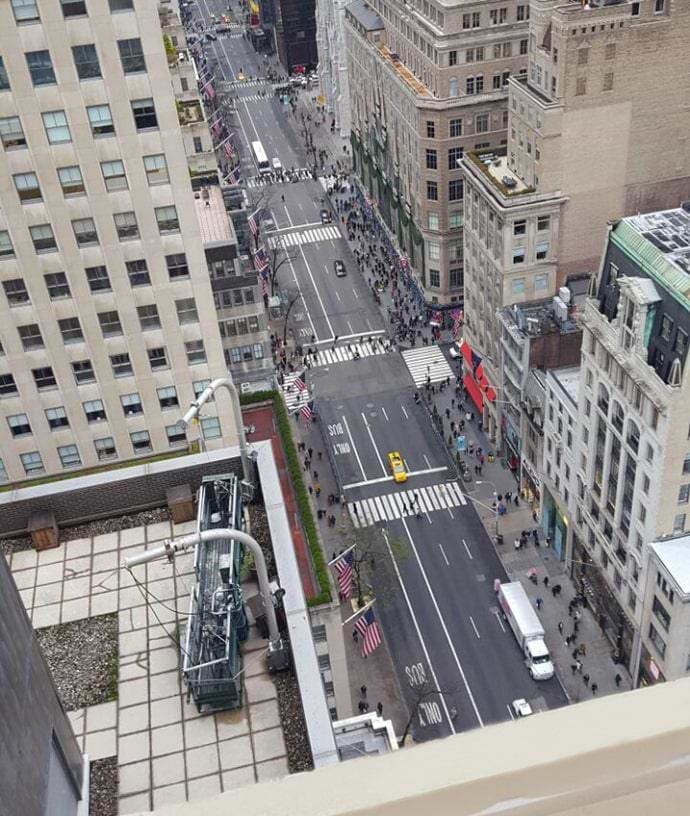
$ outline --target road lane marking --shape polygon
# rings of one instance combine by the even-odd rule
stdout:
[[[348,328],[351,333],[353,333],[353,329],[351,324],[349,320],[347,321],[346,321]]]
[[[426,454],[424,454],[423,457],[427,466],[427,468],[431,468],[431,465],[429,460]]]
[[[472,559],[473,561],[473,557],[467,544],[465,540],[466,539],[462,539],[462,542],[466,550],[467,554],[471,561]]]
[[[408,528],[406,521],[403,518],[401,521],[411,545],[423,579],[430,596],[441,626],[451,651],[474,711],[476,717],[480,726],[483,727],[484,724],[460,661],[455,646],[450,637],[446,623],[442,615],[429,581],[427,574],[423,566],[416,546]]]
[[[510,705],[508,704],[506,704],[509,714],[512,720],[515,720],[515,716]]]
[[[374,439],[371,429],[364,412],[361,412],[361,416],[373,447],[378,461],[384,474],[387,472],[380,454]]]
[[[300,286],[293,263],[292,258],[289,254],[287,257],[289,266],[291,270],[298,292],[300,296],[310,324],[313,336],[316,338],[317,334],[311,315],[307,302],[302,293]],[[292,220],[288,208],[284,205],[286,215],[291,225],[292,225]]]
[[[446,565],[450,566],[450,563],[442,545],[439,542],[439,547],[446,563]]]
[[[472,617],[473,616],[469,616],[469,619],[476,635],[477,639],[480,639],[480,635],[478,631],[475,623]]]
[[[381,531],[392,563],[414,626],[417,635],[436,688],[437,689],[441,688],[425,642],[422,636],[418,621],[416,616],[391,547],[387,536],[385,530]],[[448,724],[453,734],[457,733],[445,699],[445,695],[441,694],[441,705],[445,713]]]
[[[338,340],[342,341],[357,338],[361,341],[367,337],[376,335],[385,334],[385,330],[375,330],[368,332],[359,332],[346,335],[338,335]],[[315,345],[325,344],[333,342],[333,338],[325,340],[318,340]]]
[[[404,406],[401,405],[401,409],[406,419],[409,419],[409,416]]]
[[[507,632],[506,631],[505,627],[501,618],[501,613],[497,611],[493,613],[497,620],[503,632]]]
[[[382,412],[386,420],[386,421],[390,421],[385,409],[386,408],[382,406],[381,409]]]
[[[344,415],[342,416],[343,424],[349,437],[351,445],[363,477],[366,481],[366,475],[358,452],[353,439],[346,417]]]
[[[352,290],[354,295],[356,299],[359,299],[359,295],[357,290],[354,287]]]
[[[336,289],[335,294],[338,301],[340,301],[341,300],[340,295]]]
[[[347,484],[343,486],[343,489],[352,489],[360,487],[364,487],[375,484],[393,480],[393,476],[385,476],[359,482]],[[425,475],[438,472],[446,471],[448,469],[445,465],[440,467],[430,468],[425,470],[413,471],[408,472],[408,478],[415,476]]]
[[[323,313],[324,318],[328,326],[331,336],[329,339],[332,340],[335,336],[328,314],[326,310],[319,290],[316,285],[314,278],[308,263],[306,257],[303,247],[300,244],[299,249],[305,267],[310,279],[315,293]]]

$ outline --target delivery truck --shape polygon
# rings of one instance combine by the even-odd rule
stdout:
[[[497,595],[499,604],[524,656],[527,667],[533,680],[545,680],[553,677],[554,670],[550,655],[544,639],[544,629],[522,585],[518,582],[497,584]]]

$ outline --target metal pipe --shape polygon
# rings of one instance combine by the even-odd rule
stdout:
[[[157,559],[165,555],[171,562],[175,554],[203,542],[209,542],[231,538],[244,544],[249,548],[254,556],[260,592],[264,601],[271,644],[279,644],[281,639],[278,628],[276,615],[271,593],[265,558],[260,546],[256,540],[243,531],[227,528],[220,528],[194,533],[165,541],[163,545],[125,559],[124,564],[126,568],[130,569],[135,566]]]
[[[243,480],[252,484],[252,474],[249,453],[244,427],[238,391],[233,381],[228,378],[219,378],[212,381],[194,402],[179,422],[186,427],[196,417],[202,407],[214,394],[217,389],[223,387],[230,393],[234,420],[238,431],[243,472]]]

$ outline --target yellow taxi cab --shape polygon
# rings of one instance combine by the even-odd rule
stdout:
[[[395,482],[401,483],[407,481],[407,474],[403,460],[399,452],[396,451],[387,453],[388,462]]]

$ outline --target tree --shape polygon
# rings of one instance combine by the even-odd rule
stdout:
[[[285,347],[287,340],[287,332],[289,316],[296,303],[300,300],[302,296],[300,292],[290,292],[287,297],[287,307],[285,311],[283,333],[283,344]]]
[[[449,690],[441,690],[431,683],[426,677],[422,663],[416,666],[408,667],[408,675],[410,669],[417,669],[417,674],[413,673],[408,678],[408,684],[412,691],[413,703],[403,733],[398,741],[399,747],[403,747],[416,717],[422,725],[437,723],[438,706],[429,699],[438,694],[441,698],[457,694],[457,689]],[[458,711],[452,706],[449,711],[452,720],[454,720]]]
[[[249,215],[256,213],[257,232],[254,238],[254,251],[258,250],[261,231],[261,224],[265,211],[269,210],[272,203],[273,190],[270,186],[260,188],[253,188],[249,196],[250,206],[249,211]]]
[[[270,269],[269,276],[271,287],[271,296],[275,295],[276,282],[278,271],[287,263],[295,261],[296,255],[287,251],[283,246],[276,246],[271,249],[269,254],[270,264]]]

